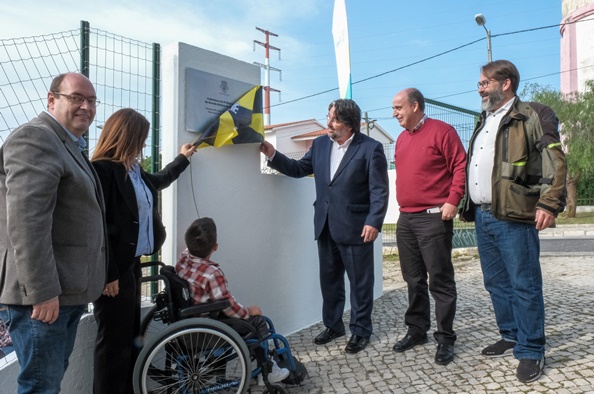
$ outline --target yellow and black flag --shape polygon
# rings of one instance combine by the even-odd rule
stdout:
[[[262,142],[264,138],[263,109],[262,98],[262,86],[256,86],[243,95],[239,100],[223,113],[210,125],[206,129],[201,136],[194,144],[197,148],[201,148],[210,146],[219,147],[224,145],[237,144],[256,142]]]

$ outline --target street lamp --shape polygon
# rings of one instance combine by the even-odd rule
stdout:
[[[488,62],[492,61],[491,40],[491,34],[490,30],[487,29],[485,25],[486,23],[486,19],[484,15],[479,13],[474,16],[474,18],[478,26],[483,26],[486,32],[487,36],[487,42],[488,58]]]

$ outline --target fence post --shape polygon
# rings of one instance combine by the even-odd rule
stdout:
[[[88,21],[81,21],[80,49],[80,70],[81,74],[89,78],[90,52],[90,25]],[[83,153],[87,158],[89,154],[88,150],[89,142],[89,134],[88,130],[84,133],[83,137],[86,143],[87,143]]]
[[[152,172],[155,172],[159,170],[161,166],[159,137],[160,129],[160,44],[156,43],[153,43],[153,62],[152,95],[152,122],[151,120],[152,128]]]
[[[152,114],[151,125],[152,129],[151,136],[151,153],[152,157],[151,170],[152,173],[158,172],[161,166],[160,147],[160,64],[160,44],[156,43],[153,43],[153,65],[152,88]],[[157,282],[151,282],[151,294],[156,294],[159,290]],[[151,275],[157,274],[158,268],[153,266],[151,269]],[[151,261],[158,260],[158,253],[151,255]],[[159,211],[161,211],[161,207],[159,205]]]

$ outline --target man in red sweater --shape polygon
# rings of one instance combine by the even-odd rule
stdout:
[[[431,326],[429,291],[435,301],[436,329],[433,336],[438,345],[434,361],[440,365],[446,365],[453,360],[456,335],[453,326],[456,308],[457,293],[451,256],[453,232],[453,219],[457,215],[458,205],[464,194],[466,155],[463,145],[455,129],[442,121],[428,118],[424,113],[425,101],[421,92],[413,88],[407,88],[393,98],[393,115],[405,130],[398,137],[395,148],[396,192],[400,213],[397,225],[397,243],[403,279],[408,285],[409,306],[405,314],[405,323],[408,328],[407,334],[392,347],[395,352],[403,352],[428,341],[427,334]]]

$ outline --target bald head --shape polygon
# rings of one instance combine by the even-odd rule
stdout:
[[[89,104],[88,99],[96,99],[96,93],[93,85],[88,78],[81,74],[77,73],[66,73],[55,78],[50,86],[50,90],[48,93],[48,111],[68,130],[73,134],[78,137],[82,136],[88,129],[93,121],[96,113],[96,107]],[[81,103],[76,103],[72,98],[85,98]]]
[[[398,93],[394,98],[392,103],[393,115],[398,121],[401,126],[407,130],[412,131],[422,118],[424,115],[425,102],[424,97],[418,89],[414,88],[407,88]]]

